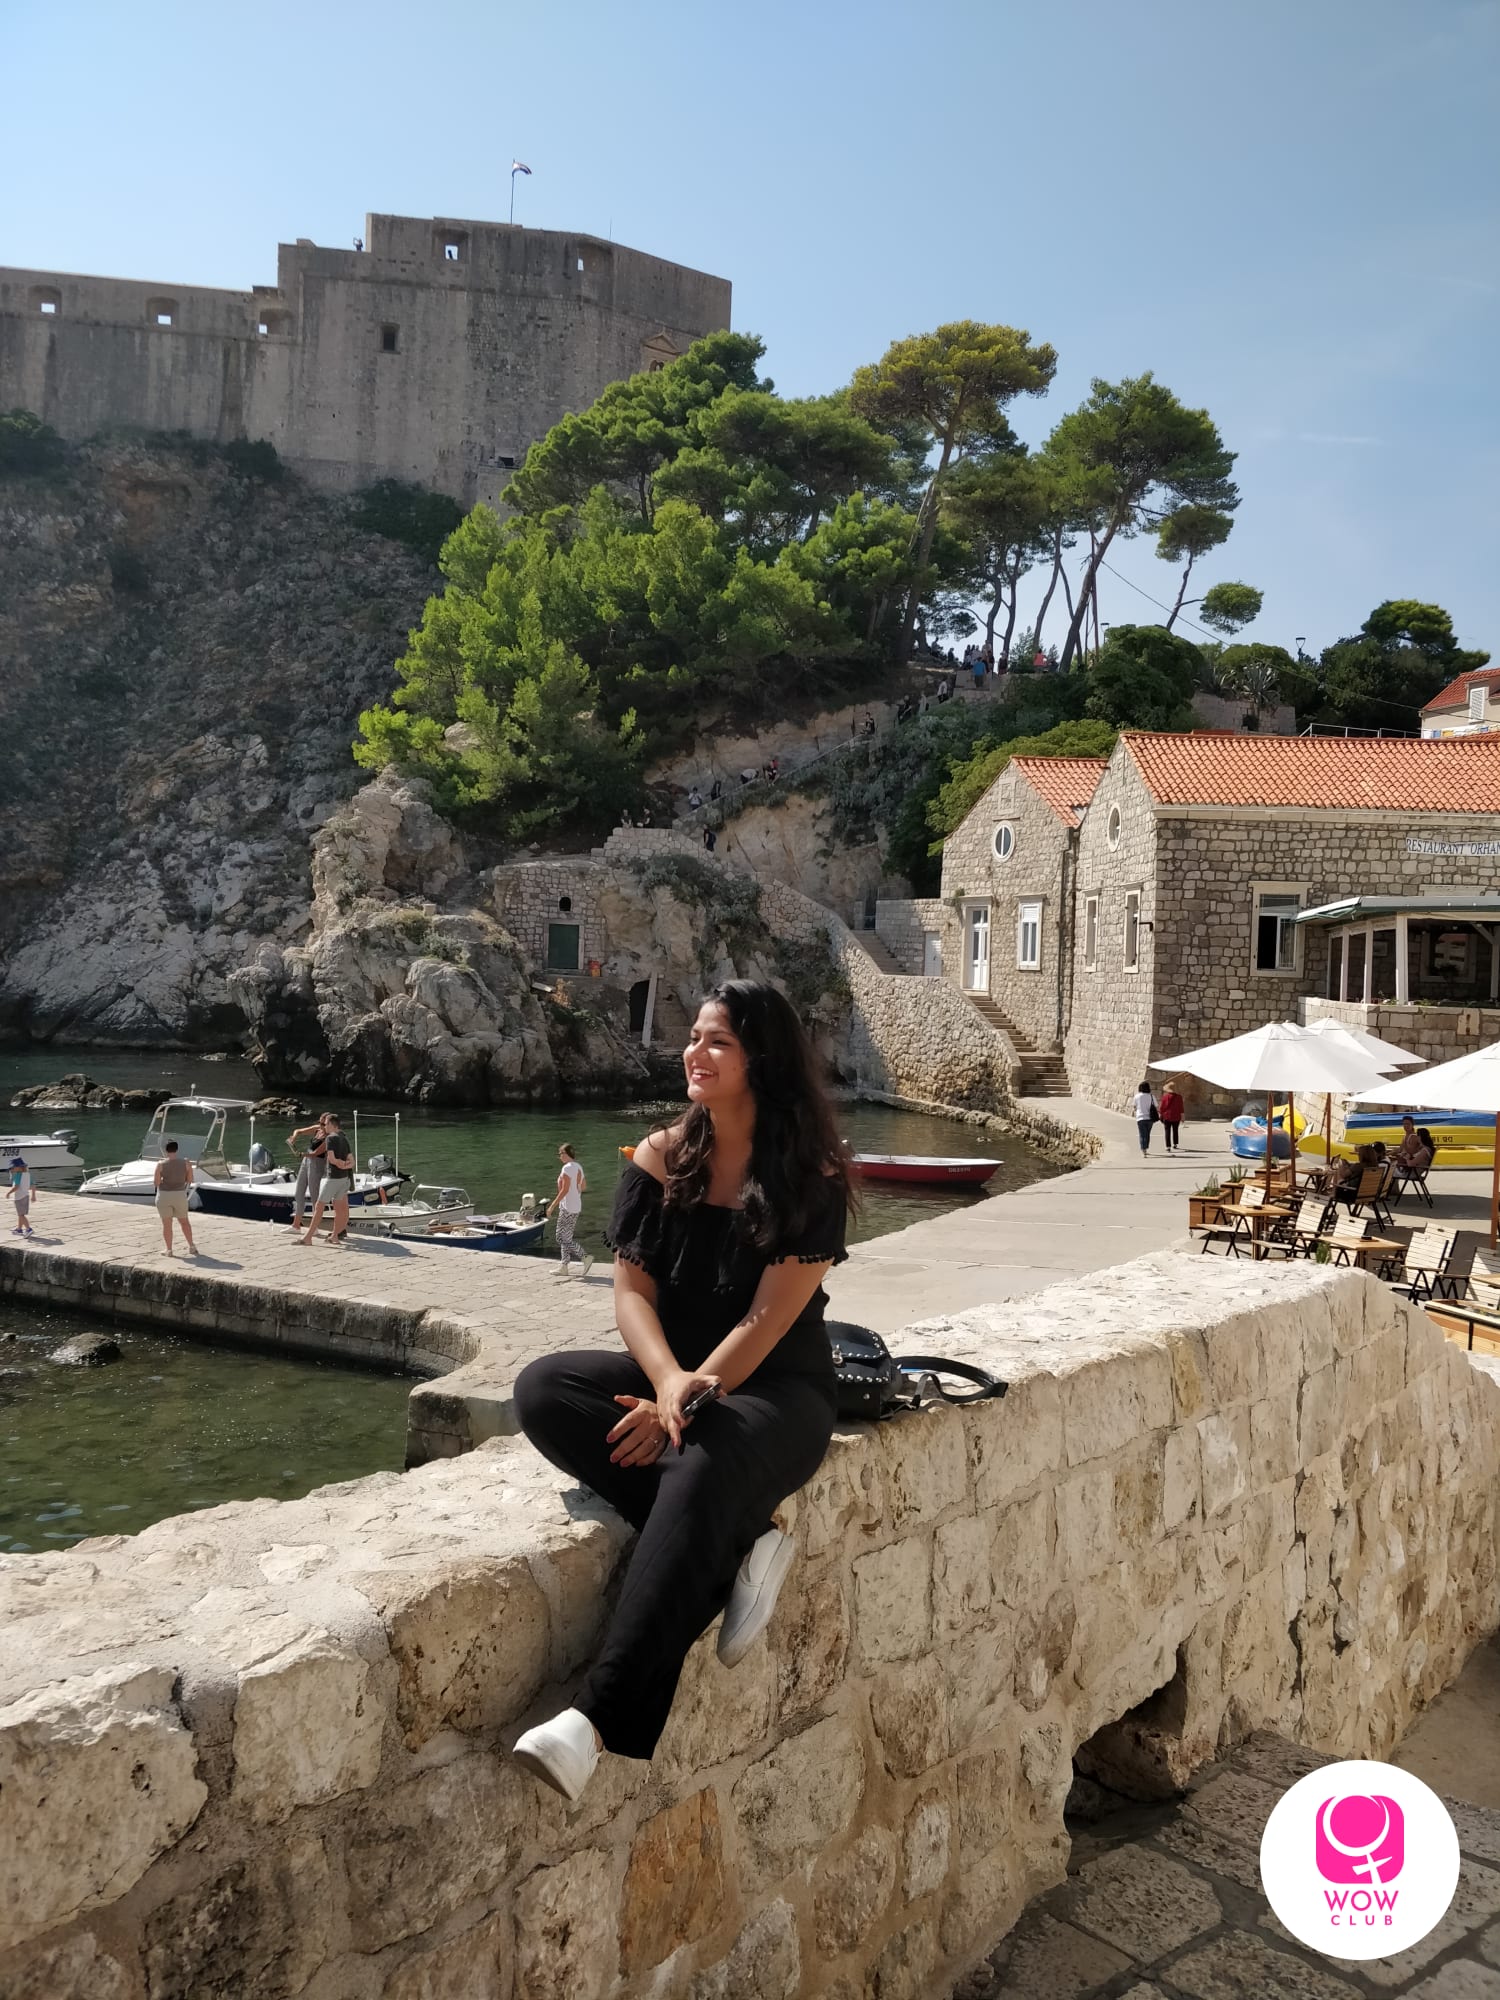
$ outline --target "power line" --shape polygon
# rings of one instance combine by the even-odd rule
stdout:
[[[1156,599],[1135,583],[1118,572],[1101,557],[1100,566],[1108,570],[1111,574],[1141,595],[1158,608],[1171,614],[1171,607],[1167,607],[1162,601]],[[1210,632],[1184,614],[1178,613],[1181,620],[1211,640],[1215,640],[1220,636]]]

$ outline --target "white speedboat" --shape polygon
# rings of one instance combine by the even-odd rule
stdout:
[[[418,1184],[402,1200],[351,1206],[350,1227],[354,1233],[389,1237],[424,1237],[437,1230],[468,1222],[473,1213],[473,1205],[467,1192],[460,1188]]]
[[[0,1165],[7,1165],[12,1158],[18,1156],[24,1159],[29,1169],[47,1171],[78,1169],[83,1167],[84,1161],[77,1151],[78,1133],[69,1129],[60,1129],[49,1134],[0,1132]]]

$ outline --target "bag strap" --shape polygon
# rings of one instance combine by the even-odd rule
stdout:
[[[915,1356],[898,1356],[895,1364],[903,1374],[921,1374],[926,1378],[924,1386],[948,1403],[965,1404],[987,1399],[1004,1397],[1010,1384],[980,1368],[954,1360]],[[956,1393],[949,1391],[939,1378],[943,1375],[955,1376],[975,1385],[970,1391]]]

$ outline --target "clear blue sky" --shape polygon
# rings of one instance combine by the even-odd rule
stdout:
[[[263,0],[249,8],[163,0],[0,0],[0,71],[9,79],[0,142],[0,263],[232,287],[273,281],[278,240],[349,244],[368,210],[505,219],[513,155],[535,170],[518,184],[518,221],[597,232],[733,279],[735,326],[762,334],[777,385],[794,394],[830,389],[896,338],[960,316],[1008,322],[1056,345],[1061,365],[1050,397],[1017,412],[1033,441],[1100,376],[1152,370],[1185,400],[1209,408],[1238,459],[1243,502],[1231,541],[1199,574],[1261,585],[1267,605],[1252,636],[1316,646],[1351,630],[1386,596],[1434,599],[1452,610],[1462,639],[1500,651],[1500,566],[1496,559],[1500,6],[1496,0],[1083,0],[764,0],[760,7],[485,0]],[[1155,596],[1171,598],[1172,572],[1141,541],[1121,550],[1118,567]],[[1124,584],[1105,578],[1104,618],[1158,615]]]

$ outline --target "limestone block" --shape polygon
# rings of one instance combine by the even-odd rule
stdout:
[[[233,1994],[236,2000],[277,2000],[300,1993],[330,1953],[330,1933],[337,1914],[332,1904],[329,1868],[320,1841],[297,1838],[278,1850],[241,1862],[227,1872],[170,1899],[152,1912],[145,1922],[143,1958],[150,2000],[205,2000],[206,1995]]]
[[[893,1903],[898,1871],[896,1840],[882,1827],[872,1827],[822,1867],[814,1877],[814,1938],[819,1954],[833,1958],[856,1948]]]
[[[621,1902],[619,1947],[622,1969],[626,1978],[660,1964],[682,1945],[691,1944],[723,1920],[725,1887],[721,1832],[716,1794],[705,1788],[656,1815],[639,1826],[631,1847]]]
[[[1222,1910],[1213,1888],[1175,1861],[1142,1846],[1130,1845],[1098,1857],[1081,1870],[1068,1913],[1083,1929],[1108,1940],[1139,1963],[1150,1963],[1220,1923]]]
[[[1307,1377],[1302,1386],[1299,1416],[1299,1458],[1304,1467],[1311,1461],[1337,1448],[1342,1438],[1345,1414],[1344,1383],[1335,1364],[1330,1364]]]
[[[508,2000],[511,1992],[511,1924],[508,1912],[488,1919],[447,1944],[411,1958],[389,1976],[381,2000]]]
[[[866,1991],[871,2000],[926,2000],[932,1991],[932,1977],[939,1958],[939,1949],[936,1923],[927,1919],[894,1936],[882,1948],[867,1976]]]
[[[1196,1523],[1201,1517],[1202,1498],[1198,1432],[1195,1424],[1185,1423],[1168,1432],[1164,1447],[1161,1501],[1163,1529],[1170,1532],[1186,1524]]]
[[[932,1545],[926,1536],[914,1536],[857,1558],[853,1565],[855,1581],[855,1630],[857,1653],[862,1662],[867,1665],[911,1658],[929,1643],[932,1628],[931,1605]]]
[[[796,1497],[794,1513],[798,1540],[810,1559],[843,1547],[848,1529],[868,1529],[884,1521],[885,1499],[881,1466],[862,1431],[844,1435],[836,1434],[818,1471]]]
[[[968,1440],[976,1505],[982,1510],[1000,1505],[1057,1470],[1063,1463],[1061,1397],[1056,1377],[1039,1372],[1018,1377],[1002,1402],[984,1402],[960,1412]]]
[[[966,1876],[983,1855],[1016,1836],[1016,1792],[1020,1758],[1016,1749],[1007,1744],[959,1756],[956,1768],[958,1807],[957,1822],[961,1873]]]
[[[968,1491],[968,1460],[964,1430],[958,1410],[947,1406],[928,1407],[875,1429],[874,1436],[882,1455],[887,1501],[886,1527],[902,1535],[913,1524],[929,1524],[946,1510],[962,1504]]]
[[[1295,1385],[1287,1389],[1277,1389],[1252,1404],[1250,1410],[1250,1449],[1249,1482],[1252,1490],[1259,1490],[1292,1476],[1298,1465],[1298,1390]]]
[[[1005,1604],[1016,1607],[1041,1599],[1052,1574],[1056,1541],[1055,1497],[1051,1490],[1046,1489],[978,1519],[991,1533],[993,1587],[995,1596]]]
[[[693,1981],[691,2000],[792,2000],[800,1987],[802,1968],[795,1913],[789,1904],[779,1900],[766,1907],[747,1923],[727,1957],[703,1972]]]
[[[118,1960],[102,1948],[92,1933],[79,1933],[25,1961],[4,1970],[6,2000],[134,2000],[140,1989],[135,1979]]]
[[[918,1800],[907,1818],[903,1841],[904,1876],[903,1884],[906,1900],[916,1900],[939,1889],[947,1878],[952,1844],[952,1813],[947,1799],[938,1793],[928,1793]]]
[[[884,1673],[871,1687],[870,1702],[872,1721],[886,1769],[898,1776],[919,1776],[947,1756],[950,1737],[947,1675],[941,1659],[930,1656]]]
[[[934,1537],[932,1589],[934,1632],[939,1640],[984,1622],[994,1596],[993,1545],[1000,1521],[1017,1509],[996,1509],[983,1516],[962,1515],[938,1528]]]
[[[373,1951],[432,1928],[473,1896],[492,1893],[519,1861],[523,1843],[536,1822],[536,1782],[512,1763],[473,1753],[423,1773],[358,1806],[350,1816],[344,1847],[351,1928],[356,1949]]]
[[[1154,1433],[1121,1450],[1113,1460],[1114,1473],[1111,1500],[1111,1525],[1117,1554],[1153,1545],[1163,1533],[1162,1502],[1165,1438],[1171,1433]]]
[[[965,1857],[954,1888],[944,1903],[939,1926],[940,1947],[948,1958],[962,1961],[986,1949],[1012,1927],[1025,1904],[1025,1894],[1019,1883],[1013,1848],[1006,1843],[972,1859]]]
[[[1248,1409],[1240,1405],[1228,1412],[1211,1412],[1197,1424],[1205,1520],[1212,1520],[1244,1495],[1249,1484],[1250,1452],[1250,1419]]]
[[[1068,1370],[1059,1381],[1066,1465],[1073,1466],[1113,1454],[1145,1433],[1171,1425],[1174,1415],[1172,1372],[1168,1356],[1159,1344],[1121,1340],[1121,1348],[1107,1359]]]
[[[1114,1522],[1115,1466],[1110,1461],[1098,1461],[1074,1472],[1057,1487],[1057,1568],[1063,1576],[1082,1579],[1091,1576],[1116,1557]]]
[[[766,1644],[757,1644],[740,1664],[730,1671],[717,1662],[717,1630],[714,1626],[695,1643],[685,1662],[677,1693],[652,1766],[676,1784],[762,1743],[769,1733],[775,1704],[777,1661]]]
[[[809,1574],[805,1565],[794,1565],[768,1630],[767,1645],[776,1667],[776,1713],[783,1718],[791,1718],[819,1704],[843,1677],[850,1639],[850,1620],[842,1573],[832,1570]]]
[[[121,1896],[194,1823],[208,1795],[197,1775],[195,1746],[172,1705],[174,1674],[169,1670],[128,1664],[59,1681],[0,1709],[0,1950],[32,1939],[88,1909]]]
[[[937,1655],[948,1674],[950,1727],[952,1741],[961,1747],[1001,1724],[1012,1704],[1017,1636],[1015,1617],[1008,1615],[990,1627],[956,1635]]]
[[[1039,1609],[1021,1611],[1016,1622],[1014,1652],[1014,1696],[1023,1709],[1031,1713],[1041,1708],[1071,1656],[1078,1622],[1074,1593],[1065,1587],[1054,1591]]]
[[[466,1731],[497,1727],[526,1711],[549,1674],[549,1620],[546,1600],[524,1557],[494,1559],[471,1558],[417,1571],[391,1571],[362,1576],[355,1583],[381,1615],[398,1669],[397,1713],[408,1748],[414,1749],[445,1728]]]
[[[612,1859],[600,1849],[583,1849],[551,1867],[540,1867],[522,1881],[515,1892],[517,1989],[529,2000],[604,2000],[618,1973],[617,1919],[618,1875]]]
[[[742,1856],[747,1866],[746,1886],[753,1888],[781,1878],[795,1862],[823,1847],[850,1823],[862,1796],[865,1760],[858,1736],[848,1720],[834,1715],[788,1737],[743,1773],[733,1788],[732,1801],[740,1832]]]
[[[309,1633],[241,1675],[235,1701],[233,1746],[235,1767],[232,1799],[263,1823],[280,1823],[296,1808],[371,1786],[379,1770],[386,1703],[368,1661],[329,1636]]]

